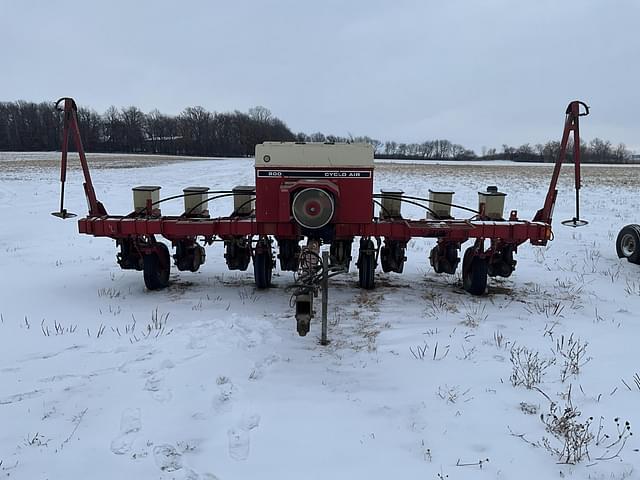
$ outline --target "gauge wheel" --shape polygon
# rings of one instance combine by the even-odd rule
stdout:
[[[169,285],[170,265],[170,256],[168,247],[163,243],[157,243],[156,251],[143,255],[143,275],[145,286],[150,290],[157,290],[165,288]]]
[[[363,289],[370,290],[374,289],[375,285],[375,272],[376,264],[373,241],[369,240],[361,242],[360,249],[366,251],[361,251],[358,262],[359,280],[359,287]]]
[[[463,259],[462,274],[463,286],[464,290],[471,294],[476,296],[484,294],[487,288],[488,272],[488,264],[487,259],[481,257],[476,254],[474,247],[470,247],[465,252]]]
[[[273,265],[272,256],[269,250],[260,253],[256,253],[253,260],[255,285],[259,289],[268,289],[271,285]]]

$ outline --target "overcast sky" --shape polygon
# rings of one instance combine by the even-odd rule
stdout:
[[[103,112],[107,107],[136,105],[145,111],[155,108],[174,115],[187,106],[200,105],[212,111],[245,110],[263,104],[295,131],[363,135],[409,142],[443,137],[479,151],[484,147],[542,142],[560,137],[565,107],[570,100],[582,99],[592,106],[592,114],[580,126],[584,138],[602,137],[640,151],[640,0],[506,0],[340,1],[328,0],[254,1],[14,0],[0,0],[0,100],[53,100],[62,96],[74,96],[79,103]]]

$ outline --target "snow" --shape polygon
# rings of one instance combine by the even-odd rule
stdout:
[[[572,404],[586,417],[593,416],[611,436],[615,434],[614,417],[637,425],[640,390],[632,379],[640,370],[637,353],[640,268],[615,257],[615,237],[622,226],[636,221],[638,167],[583,167],[582,213],[589,225],[578,230],[560,226],[560,221],[573,217],[572,171],[565,166],[554,223],[555,240],[546,247],[521,246],[517,255],[518,267],[510,279],[490,280],[490,295],[476,298],[461,291],[459,276],[434,274],[427,262],[433,239],[412,239],[404,275],[377,273],[377,289],[370,292],[357,289],[357,270],[333,279],[329,293],[330,346],[319,346],[320,322],[314,321],[308,337],[297,337],[287,286],[292,283],[291,273],[276,273],[272,290],[255,291],[251,272],[227,272],[219,243],[207,249],[207,262],[198,273],[172,271],[172,285],[165,291],[145,291],[140,272],[119,270],[112,240],[78,235],[75,220],[64,222],[48,214],[58,208],[57,153],[0,155],[0,315],[0,475],[17,479],[77,478],[198,479],[276,478],[280,479],[415,478],[437,479],[640,478],[640,455],[635,435],[629,438],[618,457],[603,461],[604,446],[589,445],[590,459],[575,465],[562,464],[540,444],[544,436],[557,445],[538,416],[549,411],[549,398],[564,407],[570,384]],[[508,194],[505,210],[518,209],[520,218],[531,218],[544,202],[551,166],[458,164],[451,165],[379,163],[376,168],[374,189],[401,187],[407,194],[426,195],[428,190],[455,187],[454,203],[475,206],[478,191],[495,184]],[[97,194],[111,214],[130,212],[132,185],[162,184],[162,197],[181,192],[183,187],[201,184],[217,189],[253,183],[252,159],[143,159],[139,169],[134,156],[91,157]],[[556,360],[534,390],[512,385],[511,349],[517,345]],[[588,346],[580,372],[561,381],[562,358],[553,347],[572,336]],[[81,214],[87,211],[75,158],[67,187],[67,210]],[[210,208],[215,215],[231,212],[231,201],[225,199]],[[163,208],[165,214],[181,213],[180,200]],[[404,212],[415,219],[424,214],[411,205]]]

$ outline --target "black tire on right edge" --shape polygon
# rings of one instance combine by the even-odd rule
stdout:
[[[487,288],[488,272],[488,264],[487,260],[474,254],[474,248],[471,247],[466,250],[463,258],[462,277],[464,290],[471,294],[476,296],[484,294]]]
[[[625,258],[630,262],[636,264],[640,264],[640,225],[634,224],[624,226],[619,233],[616,240],[616,251],[619,258]]]

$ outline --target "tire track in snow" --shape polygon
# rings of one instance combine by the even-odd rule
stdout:
[[[50,391],[49,389],[42,389],[38,390],[31,390],[33,391],[19,393],[0,398],[0,405],[6,405],[19,402],[30,399],[38,397]]]

